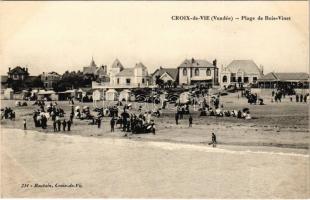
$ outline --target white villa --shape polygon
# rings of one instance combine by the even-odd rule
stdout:
[[[109,74],[110,78],[110,82],[106,83],[98,83],[100,84],[93,83],[93,88],[128,88],[145,87],[149,86],[151,77],[148,75],[148,71],[145,65],[141,62],[136,64],[135,67],[131,68],[125,68],[122,64],[117,58],[113,63],[110,69]]]

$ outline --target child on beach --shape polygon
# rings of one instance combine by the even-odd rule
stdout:
[[[189,117],[189,127],[193,127],[192,126],[193,119],[191,114]]]
[[[212,142],[208,144],[211,145],[211,143],[213,147],[216,147],[217,141],[216,140],[216,136],[213,132],[212,135]]]
[[[24,130],[28,129],[27,128],[26,119],[24,119],[23,122]]]

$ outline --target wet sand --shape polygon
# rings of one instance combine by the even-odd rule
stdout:
[[[137,141],[124,138],[108,138],[86,137],[56,134],[44,134],[39,132],[10,129],[3,129],[1,135],[1,147],[2,197],[82,197],[139,198],[309,198],[309,156],[305,154],[282,152],[246,150],[242,146],[237,150],[224,147],[213,148],[207,145],[190,144],[150,141]],[[38,184],[51,184],[54,188],[21,188],[22,183],[31,185]],[[55,187],[55,184],[79,184],[83,187],[65,188]]]

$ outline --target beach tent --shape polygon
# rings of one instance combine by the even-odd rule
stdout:
[[[77,95],[77,90],[73,89],[71,90],[67,90],[62,92],[58,92],[59,100],[68,100],[68,98],[75,98]]]
[[[190,99],[190,93],[188,92],[184,92],[180,94],[179,101],[181,103],[187,103]]]
[[[92,95],[93,97],[93,101],[98,101],[102,99],[102,92],[99,90],[94,90]]]
[[[13,99],[14,93],[13,89],[11,88],[7,88],[6,90],[5,88],[4,95],[4,99],[11,100]]]
[[[116,101],[117,100],[117,96],[118,94],[116,90],[114,89],[109,89],[106,93],[106,100],[111,101]]]
[[[134,94],[131,94],[130,96],[130,100],[131,102],[135,102],[136,100],[136,98]]]
[[[161,102],[166,101],[167,101],[167,99],[168,93],[166,92],[162,92],[164,93],[160,94],[160,98],[159,96]]]
[[[78,99],[82,99],[86,94],[85,90],[84,92],[81,88],[79,88],[76,93],[77,96],[75,97]]]
[[[38,98],[38,99],[43,100],[46,98],[49,100],[57,101],[58,99],[58,94],[52,90],[44,91],[46,90],[39,90],[37,94]]]
[[[119,101],[128,101],[132,99],[130,99],[131,93],[131,91],[127,89],[126,89],[122,91],[121,91],[119,95]]]

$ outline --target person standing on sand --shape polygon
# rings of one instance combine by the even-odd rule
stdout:
[[[70,131],[71,129],[71,124],[72,124],[71,120],[68,120],[67,125],[68,129],[66,130]]]
[[[67,123],[65,119],[64,119],[62,123],[63,127],[63,131],[67,130],[66,129],[66,125]]]
[[[70,121],[73,123],[74,112],[71,112],[70,115]]]
[[[179,116],[178,111],[175,115],[176,126],[177,125],[178,125]]]
[[[300,95],[296,94],[296,102],[299,102],[299,96]]]
[[[216,136],[213,132],[212,134],[212,143],[213,147],[216,147],[217,141],[216,140]]]
[[[193,119],[191,114],[189,117],[189,127],[193,127],[192,126]]]
[[[101,118],[99,116],[97,120],[98,124],[97,123],[99,129],[101,126]]]
[[[53,126],[54,132],[57,132],[56,120],[53,121]]]
[[[61,131],[61,123],[59,118],[57,121],[58,129],[58,131]]]
[[[111,132],[115,132],[114,131],[115,122],[114,117],[112,117],[110,123],[111,128]]]
[[[27,128],[26,119],[24,119],[23,122],[24,130],[28,129]]]

